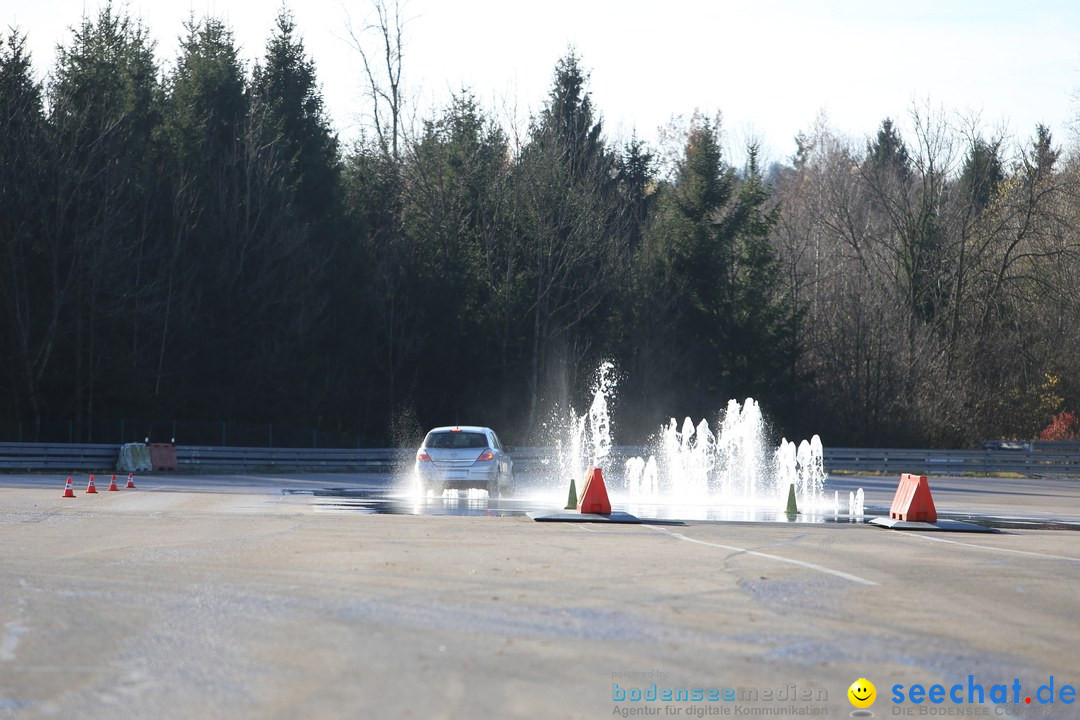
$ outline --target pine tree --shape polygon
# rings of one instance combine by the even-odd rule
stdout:
[[[717,355],[727,368],[726,386],[742,389],[746,394],[767,402],[780,419],[790,417],[797,407],[796,394],[802,382],[796,365],[800,355],[799,334],[802,312],[782,291],[778,258],[770,238],[779,217],[779,207],[771,204],[771,191],[764,184],[758,164],[758,148],[750,146],[747,167],[734,200],[734,206],[727,217],[731,224],[729,230],[735,246],[731,290],[731,316],[729,337],[717,347]],[[728,394],[737,398],[738,389]]]
[[[411,151],[403,171],[404,187],[403,222],[410,252],[409,263],[422,309],[425,347],[438,348],[443,360],[418,377],[418,394],[432,400],[433,411],[442,417],[463,415],[475,405],[486,404],[490,414],[492,376],[502,378],[508,373],[503,348],[512,340],[506,335],[512,327],[510,319],[521,308],[505,301],[518,291],[515,274],[506,272],[506,263],[515,264],[516,240],[507,230],[502,216],[507,206],[506,187],[509,152],[505,134],[485,115],[471,94],[463,90],[438,117],[424,123],[423,132]],[[458,390],[451,395],[445,391],[449,386]]]
[[[58,259],[49,240],[46,223],[54,211],[51,200],[56,195],[51,181],[42,86],[34,80],[31,59],[26,50],[26,36],[14,30],[0,40],[0,158],[0,252],[0,344],[7,350],[0,354],[0,418],[12,421],[31,420],[31,436],[37,438],[46,401],[41,384],[52,361],[63,297],[62,286],[54,286]]]
[[[56,70],[49,88],[51,143],[55,164],[57,209],[53,231],[72,268],[65,346],[71,371],[66,377],[75,419],[90,425],[98,414],[115,414],[115,405],[128,403],[122,383],[133,374],[130,360],[143,352],[143,340],[136,319],[147,297],[148,282],[131,287],[106,280],[109,275],[142,279],[157,235],[161,194],[159,152],[156,134],[160,119],[160,89],[153,44],[145,27],[126,13],[119,13],[107,2],[95,17],[83,17],[69,44],[59,47]]]
[[[1000,142],[990,143],[978,136],[972,142],[959,179],[960,186],[969,202],[976,213],[986,208],[1004,177],[1004,173],[1000,157]]]
[[[949,296],[948,277],[949,272],[945,233],[940,217],[942,198],[945,185],[942,169],[931,166],[915,167],[906,145],[890,119],[885,119],[873,143],[868,143],[863,169],[871,206],[874,210],[877,238],[885,247],[894,248],[895,260],[904,283],[905,304],[910,310],[909,334],[913,337],[919,324],[932,323],[943,309]]]
[[[653,392],[662,396],[685,395],[676,399],[703,416],[716,411],[728,399],[751,396],[775,404],[786,404],[796,383],[799,314],[780,291],[778,260],[769,238],[778,216],[757,165],[757,148],[750,147],[748,167],[742,182],[721,156],[718,126],[696,115],[688,129],[684,151],[674,182],[661,195],[654,224],[647,235],[643,270],[653,288],[645,296],[660,313],[660,319],[649,324],[665,334],[659,347],[666,348],[666,357],[654,358],[655,371],[668,375]],[[690,378],[694,392],[682,389]]]
[[[277,153],[283,157],[286,164],[286,185],[293,189],[297,213],[303,223],[311,227],[316,239],[330,230],[329,225],[337,211],[340,198],[340,170],[338,158],[338,142],[327,116],[313,61],[307,56],[302,39],[298,37],[292,14],[283,9],[277,17],[273,34],[268,42],[263,63],[253,67],[251,88],[251,113],[262,115],[268,142],[277,145]]]
[[[541,395],[565,401],[569,388],[576,387],[601,354],[611,350],[611,318],[629,257],[624,206],[618,190],[615,156],[603,142],[602,120],[596,117],[587,87],[588,77],[577,54],[571,52],[557,63],[547,104],[531,124],[528,145],[524,148],[512,176],[513,192],[518,202],[515,210],[523,245],[523,274],[531,289],[526,314],[531,327],[529,362],[530,418],[537,420]]]
[[[635,252],[641,243],[646,223],[651,211],[654,198],[655,158],[644,142],[635,136],[625,145],[623,152],[617,160],[617,179],[628,215],[629,225],[629,251]]]
[[[294,190],[289,181],[294,159],[286,156],[277,121],[270,112],[255,111],[231,30],[219,19],[190,20],[175,70],[171,77],[165,124],[177,186],[174,203],[175,252],[172,259],[182,317],[176,318],[186,334],[176,352],[195,351],[195,356],[181,359],[180,377],[194,389],[181,386],[174,390],[188,413],[203,413],[206,405],[234,417],[271,418],[297,401],[293,362],[297,343],[313,312],[306,300],[312,297],[311,269],[302,224],[294,210]]]
[[[867,163],[874,172],[880,173],[884,172],[893,173],[905,182],[910,181],[912,177],[911,159],[907,147],[891,119],[887,117],[882,123],[874,141],[867,143]]]

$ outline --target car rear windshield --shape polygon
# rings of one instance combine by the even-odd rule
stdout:
[[[488,447],[488,442],[485,434],[474,432],[460,432],[447,431],[443,432],[434,432],[429,434],[425,442],[425,446],[430,449],[476,449]]]

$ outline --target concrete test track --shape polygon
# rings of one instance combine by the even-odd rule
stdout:
[[[1061,686],[1080,686],[1079,534],[1038,528],[974,535],[895,532],[857,524],[710,523],[619,525],[536,523],[524,517],[402,516],[327,511],[318,498],[281,489],[347,483],[344,477],[138,478],[139,489],[91,495],[62,500],[62,480],[33,477],[0,477],[0,718],[475,718],[738,717],[850,717],[847,689],[859,677],[877,684],[876,717],[947,715],[1080,718],[1080,705],[1065,704]],[[1080,481],[1076,480],[953,478],[934,486],[939,510],[1074,519],[1080,514]],[[893,703],[891,687],[963,685],[961,704]],[[896,478],[839,478],[829,486],[867,485],[867,504],[887,506]],[[968,684],[1009,684],[1021,681],[1024,696],[995,703],[968,698]],[[1053,677],[1056,703],[1024,702]],[[719,701],[694,691],[718,689]]]

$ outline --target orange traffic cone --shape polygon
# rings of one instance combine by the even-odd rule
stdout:
[[[118,491],[119,489],[116,482],[116,477],[114,473],[111,477],[111,481],[109,486],[107,490],[110,491]]]
[[[937,519],[936,507],[933,501],[927,477],[903,473],[890,509],[890,518],[901,521],[935,523]]]
[[[86,494],[96,494],[97,492],[94,480],[94,476],[90,474],[88,485],[86,490]]]
[[[579,512],[593,514],[610,515],[612,510],[604,482],[601,468],[594,467],[587,471],[583,489],[581,493],[578,508]]]
[[[127,482],[125,486],[126,489],[134,489],[136,488],[135,484],[133,480],[133,473],[129,473]]]
[[[72,498],[76,497],[73,491],[72,484],[72,478],[68,477],[66,482],[66,486],[62,498]]]

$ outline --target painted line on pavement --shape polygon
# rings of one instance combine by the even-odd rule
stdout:
[[[815,571],[827,574],[859,584],[876,587],[879,583],[853,574],[833,569],[817,564],[744,548],[699,540],[656,526],[645,524],[644,526],[658,532],[683,541],[745,554],[794,565]]]
[[[1009,553],[1055,560],[1060,560],[1075,563],[1080,563],[1080,558],[1076,557],[1064,556],[1050,554],[1031,551],[1020,550],[1011,548],[1002,548],[961,542],[938,537],[911,532],[900,532],[901,536],[907,536],[920,538],[926,540],[943,543],[992,552]]]

